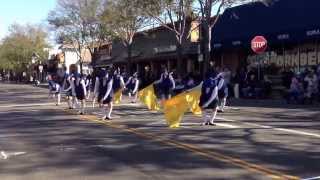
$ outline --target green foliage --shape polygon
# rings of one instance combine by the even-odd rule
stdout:
[[[21,71],[25,69],[31,63],[31,59],[34,52],[39,56],[39,60],[44,62],[48,56],[48,52],[44,49],[49,47],[47,40],[47,35],[43,29],[38,26],[28,25],[22,26],[24,25],[14,24],[9,28],[9,35],[4,38],[0,46],[0,69],[13,69],[17,71]]]
[[[107,41],[110,37],[110,33],[100,22],[100,17],[103,12],[104,2],[101,0],[58,0],[58,4],[55,10],[51,11],[48,17],[49,24],[53,26],[56,33],[57,42],[62,44],[66,44],[73,45],[76,50],[80,60],[82,59],[81,52],[85,49],[89,49],[90,53],[93,54],[96,47],[100,45],[103,41]]]
[[[140,0],[141,7],[147,16],[149,17],[159,24],[175,34],[177,43],[181,45],[185,41],[189,35],[188,28],[188,23],[196,18],[195,17],[193,11],[193,5],[195,0]]]
[[[110,0],[106,2],[104,11],[101,17],[102,24],[103,24],[112,31],[113,35],[122,40],[126,46],[130,45],[132,42],[134,34],[139,30],[144,27],[148,20],[143,12],[140,7],[139,0]]]

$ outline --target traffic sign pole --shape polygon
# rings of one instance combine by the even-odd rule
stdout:
[[[251,44],[251,48],[257,55],[260,54],[264,53],[267,48],[267,40],[262,36],[256,36],[252,39]],[[259,56],[256,56],[256,60],[258,63],[258,78],[260,81],[261,77],[261,63],[258,57]]]

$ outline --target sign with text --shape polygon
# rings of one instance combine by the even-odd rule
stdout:
[[[163,53],[172,52],[176,51],[177,47],[174,45],[169,45],[171,46],[158,47],[154,48],[154,52],[157,54],[158,53]]]
[[[247,61],[250,65],[257,64],[259,60],[261,62],[266,66],[274,64],[275,66],[280,68],[287,67],[291,68],[306,67],[315,66],[320,65],[320,49],[318,49],[316,44],[305,44],[307,45],[303,45],[297,46],[293,48],[276,51],[271,51],[263,53],[264,54],[254,55],[248,56]]]
[[[262,54],[267,48],[267,40],[262,36],[257,36],[253,38],[251,42],[251,48],[254,52],[258,54]]]

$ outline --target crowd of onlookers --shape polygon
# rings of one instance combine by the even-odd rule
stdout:
[[[305,68],[302,72],[296,72],[292,69],[287,68],[282,71],[281,76],[281,80],[282,84],[279,84],[284,88],[281,94],[285,99],[288,103],[307,104],[311,104],[316,101],[320,101],[320,66],[314,67]],[[270,80],[269,76],[264,73],[262,69],[260,73],[257,68],[251,67],[246,68],[248,69],[243,68],[239,69],[231,81],[232,86],[239,85],[239,89],[240,97],[245,98],[267,98],[272,97],[272,93],[275,83]]]
[[[18,83],[21,82],[26,82],[28,81],[26,75],[26,73],[24,72],[18,73],[12,71],[10,72],[5,73],[3,71],[0,75],[0,79],[3,81],[10,81]]]
[[[32,83],[37,80],[39,81],[41,80],[42,82],[46,80],[45,79],[47,73],[42,73],[40,77],[40,74],[34,73],[32,74],[28,74],[27,72],[23,72],[17,73],[13,71],[9,71],[11,72],[1,72],[0,75],[0,81],[7,82],[23,83]]]
[[[283,84],[286,88],[286,90],[285,97],[288,103],[308,104],[312,104],[315,100],[316,101],[320,100],[320,85],[319,87],[320,79],[320,66],[316,67],[307,68],[303,71],[295,74],[293,70],[287,70],[283,72]]]
[[[231,72],[231,70],[225,67],[212,66],[211,69],[217,73],[223,73],[225,83],[228,88],[229,93],[229,97],[257,99],[271,98],[274,86],[275,83],[271,80],[269,75],[262,70],[249,66],[246,68],[240,68],[235,72]],[[320,100],[320,65],[317,67],[312,67],[306,68],[301,72],[295,72],[291,69],[284,69],[281,74],[281,78],[282,84],[279,84],[283,87],[282,94],[288,103],[307,104],[311,104],[316,100]],[[173,70],[172,74],[176,82],[176,86],[172,93],[177,94],[185,90],[197,86],[202,80],[202,76],[198,73],[189,73],[182,77],[178,77],[176,72]],[[144,88],[159,78],[152,72],[148,66],[138,75],[141,82],[140,88]],[[28,81],[25,73],[17,74],[13,73],[7,74],[1,73],[0,80],[5,81],[12,81],[21,82]],[[125,79],[128,78],[125,73],[123,75]]]
[[[238,96],[244,98],[269,98],[271,94],[272,88],[272,83],[268,76],[269,75],[264,74],[263,71],[259,71],[259,69],[252,67],[249,66],[246,70],[245,68],[240,68],[234,75],[231,82],[232,82],[234,88],[234,92],[240,91]]]
[[[228,75],[224,77],[227,82],[229,91],[229,96],[252,99],[261,99],[272,98],[275,86],[281,86],[279,95],[284,97],[287,102],[288,103],[307,104],[311,104],[316,101],[320,101],[320,65],[316,66],[307,68],[300,72],[296,72],[292,69],[287,68],[282,71],[280,76],[280,85],[272,81],[270,75],[262,69],[259,69],[255,67],[249,66],[246,68],[239,68],[235,73],[231,73],[231,71],[227,68],[223,68],[222,72]],[[277,76],[276,74],[273,74],[273,78]]]

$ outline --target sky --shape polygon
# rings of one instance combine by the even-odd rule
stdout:
[[[54,9],[56,4],[56,0],[3,0],[5,1],[1,1],[0,12],[0,39],[4,38],[8,31],[8,27],[12,24],[15,23],[24,24],[29,23],[33,24],[46,23],[46,19],[48,15],[49,11]]]

